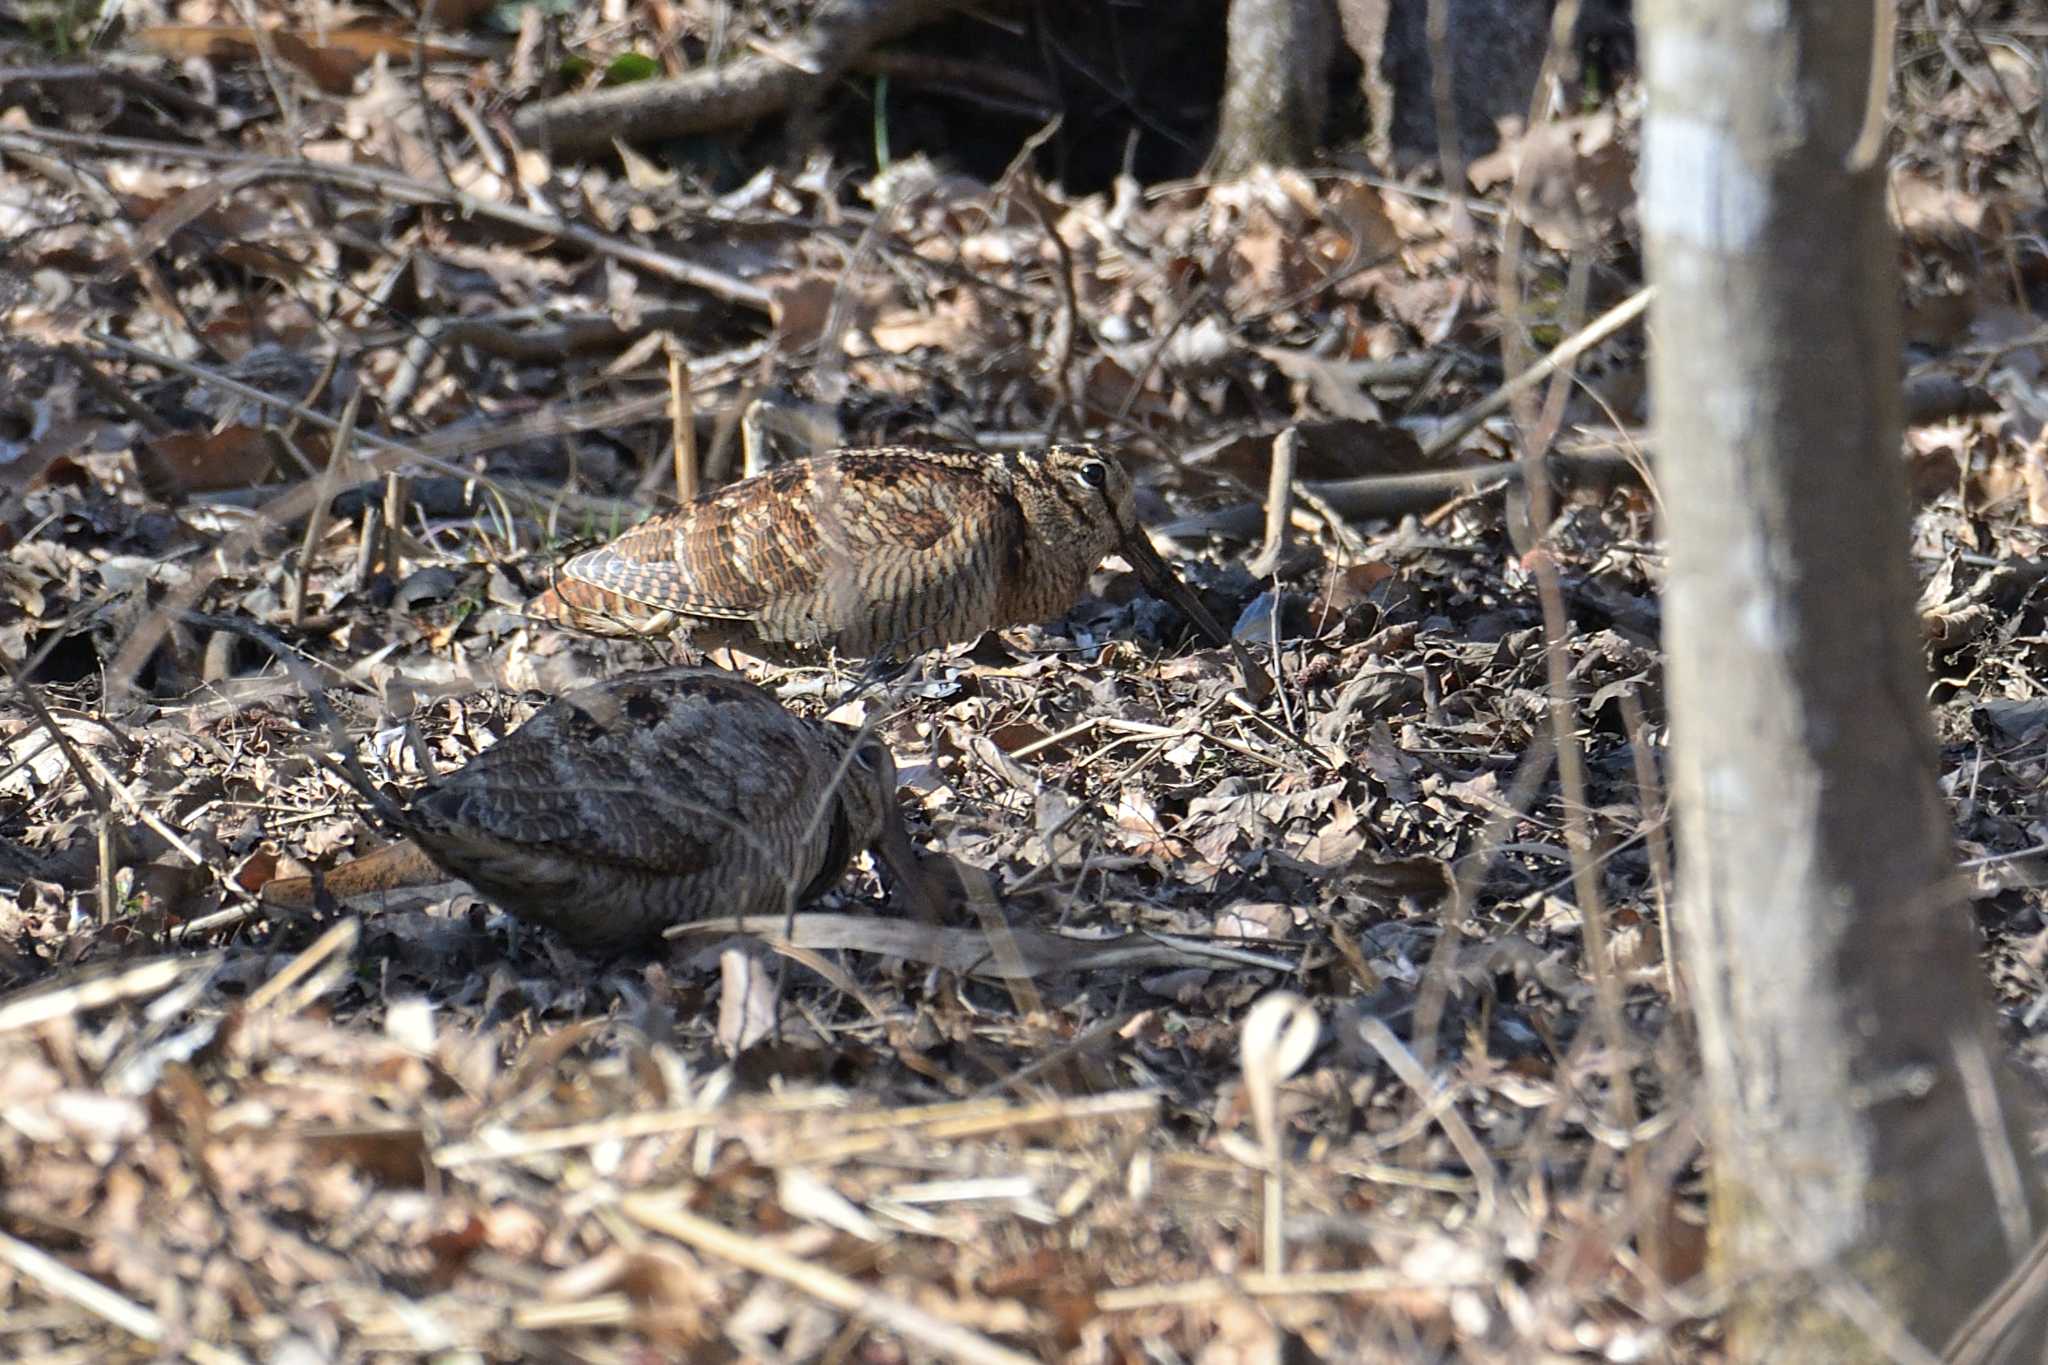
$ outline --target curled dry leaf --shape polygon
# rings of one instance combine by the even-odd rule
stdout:
[[[1279,1131],[1277,1121],[1278,1087],[1298,1070],[1314,1051],[1321,1029],[1315,1010],[1301,996],[1289,991],[1276,991],[1264,996],[1248,1011],[1241,1026],[1239,1046],[1240,1064],[1259,1138],[1269,1162],[1277,1162],[1279,1150]]]

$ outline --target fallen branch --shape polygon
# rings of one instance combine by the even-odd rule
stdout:
[[[1456,446],[1463,438],[1494,414],[1508,407],[1517,396],[1553,375],[1642,315],[1654,297],[1654,290],[1646,285],[1593,321],[1483,399],[1450,418],[1424,444],[1424,453],[1433,456]]]
[[[974,1365],[1029,1365],[1034,1358],[1008,1349],[965,1326],[947,1320],[881,1290],[853,1281],[823,1266],[808,1262],[757,1236],[748,1235],[684,1210],[680,1198],[633,1194],[618,1205],[627,1218],[698,1251],[784,1283],[832,1307],[891,1332],[946,1359]]]
[[[1264,540],[1260,550],[1247,564],[1248,571],[1256,578],[1264,579],[1274,572],[1286,551],[1293,508],[1299,434],[1297,427],[1289,426],[1274,439],[1265,509]]]
[[[142,1341],[161,1346],[173,1335],[160,1315],[31,1245],[0,1232],[0,1262],[56,1299],[67,1301]],[[204,1365],[232,1362],[238,1365],[247,1359],[237,1352],[215,1348],[205,1342],[184,1341],[183,1353]]]
[[[473,196],[392,172],[366,167],[300,159],[255,157],[144,139],[78,134],[31,126],[0,133],[0,150],[13,150],[35,142],[106,154],[114,152],[231,164],[235,168],[190,197],[193,206],[209,206],[228,193],[268,180],[296,180],[341,185],[413,205],[448,207],[467,217],[485,219],[549,237],[594,256],[607,257],[659,277],[701,290],[766,315],[770,310],[769,290],[740,277],[606,234],[559,217]],[[175,204],[150,220],[157,231],[175,226],[180,206]]]
[[[512,123],[520,138],[552,152],[587,152],[608,149],[615,139],[643,141],[732,127],[777,114],[833,82],[874,46],[929,22],[951,9],[946,0],[838,0],[821,8],[801,37],[779,48],[680,76],[547,100],[519,110]]]
[[[793,916],[745,916],[690,922],[667,930],[667,938],[747,933],[774,945],[784,943],[815,949],[873,952],[962,973],[997,979],[1006,975],[990,935],[981,929],[940,928],[910,920],[851,914],[803,913]],[[1089,970],[1170,967],[1251,968],[1280,971],[1293,971],[1292,962],[1221,943],[1152,933],[1133,933],[1104,938],[1083,938],[1011,927],[1008,932],[1016,951],[1010,967],[1036,977]],[[1011,959],[1010,944],[1004,944],[1002,959]]]
[[[0,68],[0,94],[18,101],[23,87],[80,85],[104,87],[110,85],[117,86],[138,97],[156,102],[186,116],[210,120],[218,115],[216,107],[173,84],[115,62]]]
[[[537,522],[622,530],[645,516],[648,507],[630,498],[578,493],[548,486],[536,480],[499,477],[486,482],[480,477],[431,476],[412,483],[410,506],[426,519],[453,520],[493,515],[503,509]],[[335,518],[357,518],[384,499],[385,477],[354,481],[335,489],[328,509]],[[211,491],[193,496],[190,502],[200,507],[241,509],[262,507],[277,495],[280,485],[268,484],[249,488]],[[309,513],[312,505],[303,501],[277,523],[287,529]]]
[[[1450,499],[1503,489],[1521,480],[1524,471],[1519,463],[1488,461],[1412,473],[1367,476],[1348,480],[1301,482],[1298,489],[1314,496],[1345,518],[1395,517],[1429,510]],[[1258,535],[1266,515],[1264,503],[1247,502],[1179,519],[1154,528],[1161,535],[1178,539],[1209,534],[1245,540]],[[1552,458],[1560,468],[1585,470],[1601,478],[1639,480],[1639,474],[1625,452],[1602,451],[1573,454],[1556,453]]]

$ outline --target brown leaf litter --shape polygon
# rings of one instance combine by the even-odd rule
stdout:
[[[258,7],[277,38],[218,46],[250,13],[195,2],[145,16],[192,60],[83,83],[56,67],[1,84],[0,657],[28,672],[44,711],[0,702],[0,1353],[19,1359],[408,1357],[967,1358],[1713,1359],[1718,1303],[1702,1274],[1702,1166],[1661,931],[1671,856],[1654,758],[1663,743],[1654,479],[1644,479],[1639,334],[1626,328],[1580,357],[1554,462],[1570,495],[1551,527],[1523,526],[1515,434],[1484,403],[1500,386],[1499,261],[1424,184],[1355,167],[1066,195],[1020,166],[994,187],[913,154],[855,185],[876,125],[846,93],[886,68],[903,89],[931,74],[930,53],[876,46],[820,106],[840,156],[766,163],[709,134],[692,161],[572,162],[504,135],[578,61],[593,74],[635,43],[700,62],[713,95],[745,76],[795,96],[805,7],[649,7],[620,22],[591,6],[504,43],[307,23],[293,6]],[[341,867],[385,838],[310,749],[325,741],[304,694],[251,645],[179,614],[229,612],[282,634],[345,714],[363,768],[395,796],[469,763],[571,686],[664,660],[644,646],[539,631],[517,611],[568,553],[611,540],[663,498],[799,454],[746,415],[762,397],[844,442],[1024,447],[1099,432],[1125,452],[1141,531],[1278,684],[1264,705],[1113,557],[1068,612],[946,650],[849,702],[843,671],[748,667],[793,710],[873,730],[892,750],[913,835],[949,892],[943,924],[893,917],[867,866],[799,915],[703,922],[654,953],[591,957],[447,886],[273,914],[251,894],[273,877]],[[1948,789],[2015,1055],[2038,1070],[2044,1000],[2037,796],[2048,772],[2038,461],[2048,357],[2030,317],[2025,122],[1959,73],[1922,62],[1904,74],[1898,208],[1914,347],[1916,531]],[[1536,220],[1518,315],[1541,350],[1574,335],[1566,241],[1591,265],[1590,314],[1632,297],[1625,172],[1637,132],[1628,104],[1528,132],[1473,169],[1484,223],[1519,173]],[[1572,722],[1588,763],[1590,852],[1609,916],[1606,961],[1588,962],[1564,806],[1546,758],[1552,706],[1530,550],[1561,571]],[[1297,458],[1263,579],[1240,567],[1264,527],[1275,437],[1292,428]],[[1258,1049],[1247,1024],[1285,990],[1315,1017],[1303,1057],[1298,1010]],[[1620,983],[1625,1038],[1590,1024],[1595,971]],[[967,81],[976,100],[1049,98],[1028,84]]]

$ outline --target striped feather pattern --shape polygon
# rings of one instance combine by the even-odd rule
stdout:
[[[440,865],[508,911],[588,946],[617,946],[651,938],[670,925],[713,915],[775,913],[838,882],[853,852],[874,845],[907,851],[895,798],[895,772],[885,747],[872,741],[849,759],[855,733],[789,713],[769,694],[722,669],[672,668],[629,675],[566,694],[470,762],[419,792],[405,812],[405,832]]]
[[[528,605],[529,616],[604,634],[680,633],[693,646],[750,643],[833,649],[843,655],[907,654],[975,638],[989,629],[1050,619],[1071,607],[1101,559],[1137,528],[1130,481],[1113,455],[1091,444],[997,454],[898,447],[831,451],[731,485],[651,519],[609,543],[566,561],[555,585]]]

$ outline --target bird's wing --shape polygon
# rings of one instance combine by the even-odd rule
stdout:
[[[526,602],[520,609],[523,615],[536,620],[604,635],[634,637],[664,634],[676,624],[676,614],[643,604],[580,580],[563,577]]]
[[[774,867],[788,860],[799,799],[827,759],[806,724],[739,680],[698,674],[662,673],[607,684],[559,698],[457,772],[440,779],[413,804],[425,821],[469,826],[514,845],[658,875],[689,875],[728,866]]]
[[[1005,554],[1022,544],[1023,514],[1015,499],[971,462],[940,463],[905,451],[844,452],[784,466],[661,515],[562,566],[562,576],[650,607],[692,616],[786,623],[783,638],[839,631],[868,619],[902,617],[909,601],[922,596],[940,605],[979,590],[991,594]]]

